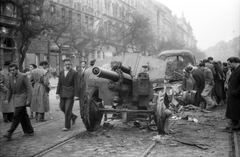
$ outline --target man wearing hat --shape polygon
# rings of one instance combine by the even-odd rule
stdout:
[[[0,109],[3,115],[3,119],[5,123],[8,123],[12,121],[12,119],[14,111],[14,107],[12,102],[11,100],[9,104],[5,104],[4,102],[6,98],[8,89],[9,89],[9,80],[10,74],[8,68],[10,64],[10,62],[6,61],[3,68],[0,72]]]

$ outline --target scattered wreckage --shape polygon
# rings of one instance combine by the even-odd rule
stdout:
[[[161,52],[157,57],[149,56],[141,56],[140,54],[134,53],[126,54],[122,56],[116,56],[102,60],[96,61],[94,67],[88,68],[84,75],[82,90],[83,95],[80,100],[81,101],[80,110],[83,123],[88,131],[93,131],[99,128],[104,116],[104,122],[108,119],[119,118],[124,122],[128,122],[132,120],[142,119],[144,118],[150,121],[155,121],[159,135],[166,133],[166,131],[168,120],[174,110],[179,110],[179,104],[188,104],[189,102],[194,100],[194,95],[182,91],[182,81],[183,69],[189,64],[194,64],[196,63],[194,55],[189,50],[171,50]]]

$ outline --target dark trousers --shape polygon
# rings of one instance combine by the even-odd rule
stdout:
[[[4,122],[9,122],[7,121],[11,122],[13,117],[13,114],[15,113],[11,112],[9,113],[3,113],[3,118]]]
[[[65,128],[66,128],[70,129],[71,125],[71,119],[75,117],[76,117],[76,115],[72,113],[73,103],[74,105],[74,99],[72,98],[60,98],[60,107],[61,111],[65,114]]]
[[[12,134],[15,130],[19,124],[20,122],[24,133],[33,133],[34,131],[30,121],[29,117],[27,113],[26,106],[22,106],[24,107],[16,107],[15,110],[13,117],[13,120],[12,121],[11,128],[7,131]]]

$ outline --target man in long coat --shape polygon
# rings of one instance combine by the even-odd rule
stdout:
[[[185,71],[188,73],[192,73],[192,77],[194,78],[195,82],[195,87],[197,91],[196,95],[195,104],[196,105],[198,106],[202,104],[202,102],[203,104],[205,100],[204,99],[201,95],[202,92],[205,86],[205,81],[204,74],[201,69],[196,68],[192,69],[194,68],[191,66],[189,66],[185,68]]]
[[[232,57],[227,60],[230,68],[233,69],[233,70],[228,81],[227,101],[226,117],[230,119],[232,123],[231,126],[232,129],[240,129],[240,123],[239,125],[240,115],[240,62],[239,58],[235,57]]]
[[[64,61],[64,70],[61,71],[59,75],[59,79],[57,87],[56,96],[57,99],[61,98],[60,99],[60,108],[65,115],[65,126],[63,129],[63,131],[68,131],[71,127],[71,119],[72,121],[72,125],[74,125],[77,117],[76,115],[72,113],[73,103],[74,105],[74,98],[75,100],[79,99],[78,96],[78,76],[77,72],[73,69],[71,67],[71,59],[66,58]]]
[[[10,74],[8,70],[8,66],[10,65],[10,62],[6,62],[4,63],[4,67],[0,72],[0,111],[1,111],[3,115],[3,119],[5,123],[8,123],[12,121],[12,119],[14,111],[14,107],[12,101],[10,100],[9,104],[5,104],[4,101],[6,100],[8,88],[9,88],[9,82]]]
[[[84,93],[86,90],[86,79],[84,79],[85,77],[85,71],[87,71],[88,67],[87,69],[86,63],[88,62],[84,61],[81,61],[81,65],[80,65],[78,69],[77,67],[78,77],[78,90],[79,98],[80,114],[82,118],[83,114],[83,108],[82,99],[84,95]]]
[[[213,90],[214,92],[214,94],[216,98],[216,100],[218,104],[223,103],[223,100],[225,96],[224,95],[224,91],[223,93],[224,88],[224,84],[225,76],[220,66],[217,62],[214,62],[213,64],[215,69],[216,75],[215,73],[214,79],[215,85]]]
[[[3,137],[8,138],[6,139],[11,140],[11,137],[13,133],[16,129],[19,124],[20,123],[21,123],[23,131],[27,136],[33,135],[34,131],[29,118],[26,107],[27,106],[31,103],[32,89],[30,82],[26,75],[22,73],[18,72],[18,66],[15,64],[11,64],[9,67],[9,71],[11,75],[9,82],[9,89],[7,95],[7,97],[5,102],[7,105],[11,98],[12,99],[15,109],[12,122],[11,127]]]
[[[48,62],[46,61],[42,61],[41,63],[40,61],[39,67],[36,69],[32,70],[30,79],[33,84],[34,84],[33,91],[32,102],[30,107],[31,111],[32,112],[36,112],[36,121],[38,122],[42,122],[46,121],[44,117],[46,112],[49,112],[50,108],[49,103],[49,97],[50,85],[49,80],[47,75],[48,71],[46,70],[48,66]]]

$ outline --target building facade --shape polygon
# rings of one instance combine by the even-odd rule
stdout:
[[[93,30],[98,30],[99,25],[103,25],[106,29],[106,31],[111,29],[107,22],[110,21],[114,22],[115,21],[120,22],[128,18],[127,12],[137,11],[150,20],[151,27],[157,39],[167,40],[173,36],[178,40],[184,43],[186,48],[195,48],[197,42],[193,34],[193,30],[191,27],[190,22],[187,22],[184,16],[180,18],[172,15],[172,11],[165,5],[155,0],[44,0],[44,5],[50,7],[52,12],[57,12],[63,18],[73,18],[74,20],[79,22],[79,27],[82,27]],[[60,50],[54,41],[48,38],[42,39],[34,39],[29,47],[24,64],[26,66],[32,63],[39,64],[40,61],[44,60],[48,60],[51,66],[57,69],[61,66],[61,62],[64,58],[69,57],[73,59],[73,66],[79,65],[82,60],[89,61],[93,59],[102,59],[105,57],[109,57],[113,55],[114,51],[111,46],[103,47],[83,56],[78,53],[71,45],[64,45]],[[4,61],[12,61],[17,60],[18,42],[17,37],[12,36],[10,32],[18,25],[20,19],[17,13],[16,7],[11,4],[5,4],[1,6],[0,22],[1,26],[1,38],[0,61],[1,66]]]
[[[14,4],[10,3],[4,3],[0,2],[0,37],[1,35],[0,42],[0,68],[2,68],[5,61],[12,62],[17,62],[18,58],[17,57],[18,39],[16,35],[15,34],[15,30],[19,25],[20,17],[19,19],[17,8]]]

